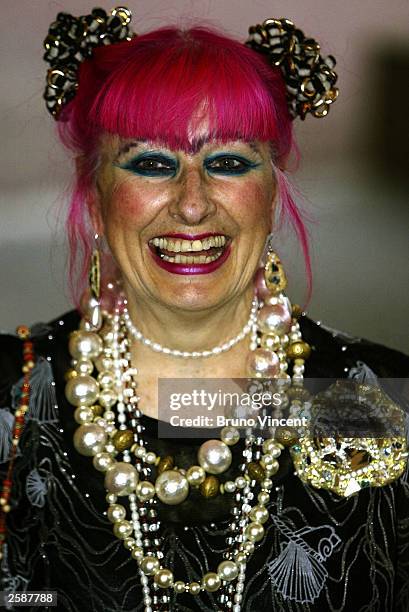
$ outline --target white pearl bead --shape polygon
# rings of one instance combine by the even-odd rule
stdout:
[[[160,566],[159,560],[155,557],[149,555],[144,557],[143,558],[140,563],[140,568],[142,572],[146,575],[153,575],[159,570]]]
[[[128,495],[134,491],[138,482],[139,476],[135,468],[130,464],[123,462],[117,462],[107,470],[105,478],[105,486],[107,490],[120,496]]]
[[[235,482],[231,481],[226,481],[224,484],[224,490],[228,493],[232,493],[236,490],[236,486]]]
[[[248,541],[243,542],[242,547],[243,551],[248,555],[252,554],[253,553],[255,549],[255,545],[253,541],[248,540]]]
[[[92,374],[94,367],[92,361],[88,359],[79,359],[75,365],[75,370],[80,374],[84,375],[88,375]]]
[[[106,434],[104,429],[94,424],[82,424],[75,432],[73,442],[75,449],[81,454],[87,456],[92,456],[102,451],[106,442]]]
[[[247,368],[250,375],[256,377],[275,377],[279,372],[279,360],[275,352],[263,348],[258,348],[248,354],[247,361]]]
[[[83,405],[90,406],[95,403],[99,391],[99,387],[95,379],[87,375],[79,375],[69,380],[66,385],[65,390],[65,394],[67,399],[72,405],[77,406]]]
[[[110,521],[114,523],[123,520],[126,516],[126,511],[125,507],[119,504],[114,504],[109,507],[107,512],[107,516]]]
[[[136,546],[136,542],[134,538],[128,537],[124,539],[124,547],[128,550],[132,551]]]
[[[269,454],[273,456],[275,458],[279,457],[281,453],[281,449],[278,443],[275,439],[271,438],[269,439],[264,440],[263,445],[263,451],[265,454]]]
[[[240,437],[240,433],[237,429],[237,428],[231,426],[227,426],[222,428],[220,436],[222,441],[226,444],[230,446],[234,445],[239,441]]]
[[[131,554],[134,560],[139,561],[143,558],[144,554],[143,552],[143,548],[139,546],[136,546],[132,548],[132,552]]]
[[[136,487],[136,494],[140,501],[146,501],[153,498],[155,495],[155,486],[151,482],[147,481],[140,481]]]
[[[246,486],[246,479],[242,476],[238,476],[235,480],[235,484],[237,488],[242,489]]]
[[[114,383],[114,375],[112,371],[106,370],[104,370],[98,374],[97,379],[99,383],[102,387],[109,387],[113,385]]]
[[[156,460],[156,455],[154,452],[150,451],[151,452],[147,452],[145,456],[145,462],[149,464],[154,464]]]
[[[281,335],[285,334],[290,330],[291,324],[291,316],[287,308],[282,305],[265,305],[260,310],[258,314],[258,322],[260,329],[263,333]]]
[[[218,590],[220,588],[221,584],[221,580],[218,574],[214,572],[208,572],[203,576],[202,581],[203,588],[208,592],[214,592]]]
[[[143,459],[147,453],[146,448],[139,446],[135,449],[134,453],[137,458],[139,458]]]
[[[69,345],[69,351],[73,358],[77,359],[86,358],[92,359],[98,357],[102,349],[103,345],[101,338],[95,333],[87,331],[77,331],[70,334]]]
[[[185,592],[186,588],[186,586],[184,582],[182,581],[176,581],[173,586],[175,593],[180,594]]]
[[[204,481],[206,477],[206,473],[204,469],[200,466],[191,466],[186,473],[186,477],[188,481],[191,486],[198,486]]]
[[[194,581],[189,583],[189,592],[194,595],[198,595],[199,594],[201,590],[201,585],[197,582]]]
[[[264,536],[264,528],[261,523],[251,522],[246,528],[244,532],[244,537],[249,540],[255,542],[259,542]]]
[[[109,454],[105,452],[101,452],[101,453],[96,454],[93,459],[93,466],[99,471],[104,472],[110,467],[114,464],[114,459]]]
[[[271,474],[275,474],[278,470],[279,468],[279,464],[277,460],[271,455],[263,455],[260,461],[260,464],[264,467],[269,470]]]
[[[269,517],[269,513],[265,506],[259,505],[257,505],[253,507],[249,513],[249,516],[252,521],[257,522],[262,524],[266,522],[267,521]]]
[[[132,525],[130,522],[126,520],[122,520],[122,521],[115,522],[113,530],[116,537],[123,539],[127,538],[132,532]]]
[[[161,588],[168,588],[172,585],[173,581],[173,574],[170,570],[166,568],[162,568],[155,574],[154,579],[154,583],[158,585]]]
[[[111,358],[107,357],[103,354],[101,355],[95,359],[95,365],[99,372],[106,370],[110,371],[113,367],[113,362]]]
[[[99,392],[99,401],[101,405],[105,408],[109,409],[110,408],[116,403],[118,398],[117,394],[114,390],[109,388],[106,388]]]
[[[75,421],[79,424],[90,423],[92,422],[94,417],[94,413],[92,409],[90,407],[86,406],[80,406],[78,407],[77,407],[74,413],[74,417]]]
[[[205,471],[211,474],[219,474],[227,470],[231,464],[232,456],[230,449],[225,443],[220,440],[208,440],[200,446],[198,453],[198,461]]]
[[[239,571],[238,567],[236,563],[232,561],[223,561],[218,565],[217,572],[221,580],[230,581],[234,580],[237,576]]]
[[[270,498],[269,494],[265,491],[261,491],[258,495],[258,501],[259,503],[264,505],[268,503]]]
[[[170,505],[175,505],[181,503],[187,498],[189,491],[189,484],[187,478],[179,472],[175,470],[166,470],[159,475],[155,483],[155,490],[158,497],[163,503]]]

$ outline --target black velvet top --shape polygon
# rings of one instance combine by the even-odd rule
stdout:
[[[48,324],[34,326],[33,331],[37,363],[32,376],[32,392],[27,422],[19,447],[19,454],[15,464],[11,509],[7,517],[7,544],[1,566],[1,588],[6,591],[51,590],[58,593],[58,611],[117,612],[143,611],[144,607],[137,563],[112,532],[112,525],[107,518],[103,474],[95,470],[91,461],[75,452],[72,441],[76,427],[73,412],[64,395],[64,374],[70,366],[67,339],[69,332],[78,327],[79,315],[74,311]],[[295,475],[289,453],[286,449],[281,456],[268,509],[270,517],[265,524],[265,535],[248,561],[241,608],[247,612],[281,611],[376,612],[409,612],[409,488],[407,472],[388,486],[367,488],[348,498],[342,498],[331,492],[306,485]],[[225,494],[208,500],[192,492],[187,500],[178,506],[169,506],[157,501],[163,565],[172,569],[177,579],[197,581],[207,571],[214,571],[223,558],[234,496]],[[305,377],[347,377],[353,368],[382,377],[406,378],[409,373],[409,357],[368,341],[348,336],[302,317],[300,323],[303,337],[312,347],[312,354],[306,365]],[[4,476],[9,455],[12,426],[21,384],[22,344],[16,336],[4,335],[0,337],[0,476]],[[197,451],[203,439],[157,439],[157,421],[143,415],[141,419],[149,447],[161,455],[177,455],[179,467],[195,464]],[[216,594],[209,593],[176,595],[172,592],[168,603],[160,609],[174,612],[223,610]],[[243,446],[241,441],[233,449],[233,463],[226,476],[235,475]],[[28,609],[49,609],[42,605]]]

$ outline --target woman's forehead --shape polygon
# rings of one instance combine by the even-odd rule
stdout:
[[[192,154],[199,153],[203,148],[210,149],[228,145],[236,147],[248,148],[252,151],[261,155],[266,151],[268,147],[267,143],[255,139],[249,140],[239,136],[235,137],[225,138],[203,134],[197,137],[192,137],[189,141],[190,148],[183,147],[176,148],[168,143],[166,139],[134,138],[123,138],[118,135],[105,134],[102,140],[102,148],[114,151],[119,155],[125,154],[132,149],[157,148],[164,148],[175,151],[182,151]]]

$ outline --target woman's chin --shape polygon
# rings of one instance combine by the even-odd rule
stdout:
[[[221,292],[214,287],[214,291],[206,290],[201,291],[197,288],[191,287],[187,288],[182,293],[179,289],[164,291],[158,295],[158,302],[172,310],[179,309],[182,311],[203,311],[212,309],[224,303],[228,300],[229,296],[227,291]]]

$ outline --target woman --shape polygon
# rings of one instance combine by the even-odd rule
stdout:
[[[405,472],[406,452],[402,437],[341,442],[327,437],[324,447],[284,427],[240,438],[237,428],[211,429],[195,440],[190,430],[179,428],[172,438],[158,437],[157,422],[168,423],[158,397],[158,379],[228,378],[283,381],[277,395],[296,417],[312,404],[302,378],[344,378],[358,373],[403,378],[409,370],[408,357],[364,341],[331,334],[309,320],[284,297],[285,274],[271,245],[279,214],[293,222],[309,262],[303,221],[290,195],[284,172],[293,149],[292,118],[310,113],[323,117],[337,96],[333,58],[322,59],[316,44],[285,20],[271,20],[251,30],[247,47],[205,27],[182,31],[170,27],[132,39],[129,10],[120,7],[107,16],[100,8],[80,19],[61,13],[46,40],[46,59],[51,63],[46,94],[47,107],[58,120],[59,135],[76,155],[77,175],[67,224],[72,245],[71,278],[77,300],[90,267],[90,285],[77,310],[47,325],[1,337],[1,406],[4,437],[2,452],[5,469],[2,492],[3,588],[9,594],[22,591],[56,591],[60,610],[407,610],[409,599],[407,582],[408,498]]]

